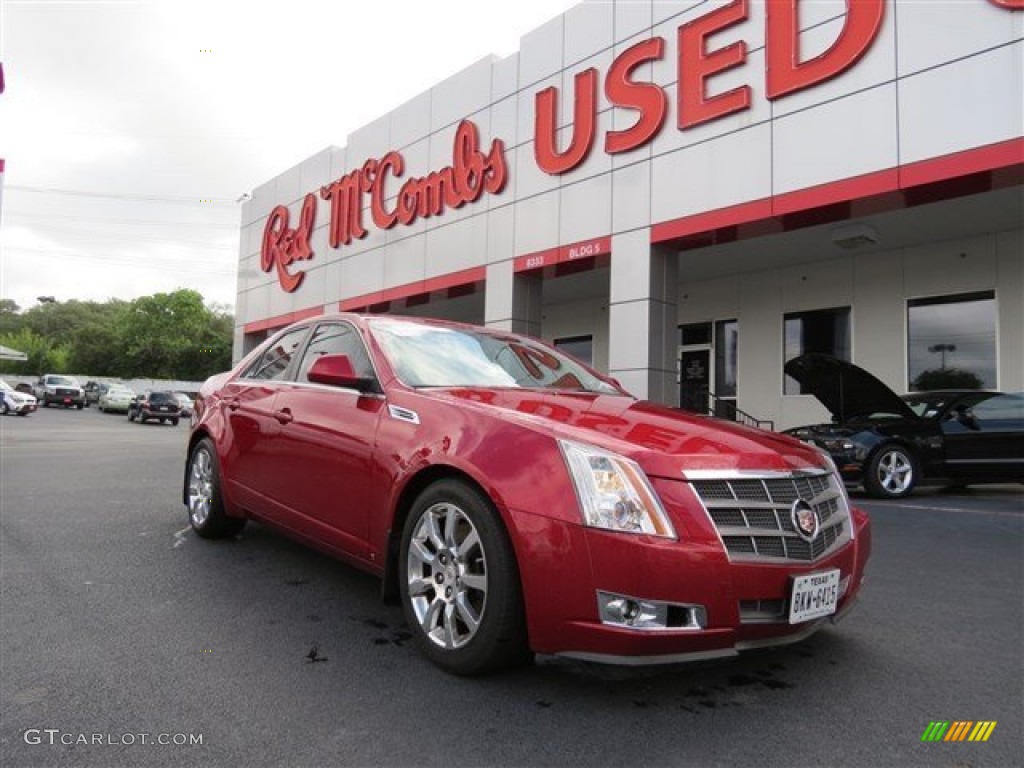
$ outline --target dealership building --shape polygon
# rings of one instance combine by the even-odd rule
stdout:
[[[536,335],[590,362],[639,397],[765,421],[779,429],[828,418],[821,406],[782,371],[786,361],[804,352],[825,352],[865,367],[898,392],[961,383],[1024,391],[1024,0],[664,2],[583,2],[523,37],[518,54],[481,60],[254,190],[242,208],[235,359],[291,321],[340,310],[439,317]]]

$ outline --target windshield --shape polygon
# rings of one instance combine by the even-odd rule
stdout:
[[[58,376],[48,376],[46,379],[46,384],[50,386],[79,386],[76,380],[70,377]]]
[[[621,391],[598,378],[581,364],[563,354],[525,337],[474,329],[426,325],[391,319],[372,319],[368,324],[400,380],[411,387],[488,387],[571,390],[621,395]]]
[[[106,396],[123,395],[132,396],[135,394],[126,387],[110,386],[106,391]]]
[[[14,389],[5,381],[0,378],[0,390],[5,391],[14,391]]]

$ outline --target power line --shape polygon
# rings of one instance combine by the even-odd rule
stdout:
[[[12,246],[4,250],[37,254],[48,258],[65,259],[77,259],[100,262],[129,264],[134,267],[148,269],[176,269],[200,272],[204,274],[219,275],[233,275],[237,272],[233,269],[193,269],[201,265],[210,265],[209,260],[190,260],[178,258],[157,258],[148,257],[144,260],[130,257],[104,256],[64,252],[55,252],[48,250],[17,246]]]
[[[99,224],[130,224],[164,226],[185,227],[193,227],[239,231],[240,227],[234,224],[206,223],[196,221],[146,220],[127,218],[120,218],[77,216],[61,214],[34,214],[15,211],[4,208],[4,220],[14,219],[55,220],[84,221],[93,222]]]
[[[162,237],[158,235],[149,236],[142,234],[132,234],[129,239],[135,240],[168,244],[177,244],[197,248],[229,252],[237,252],[237,246],[227,245],[215,245],[208,241],[175,239]],[[49,226],[43,231],[48,232],[60,232],[72,234],[76,236],[92,236],[121,241],[125,241],[125,234],[121,232],[113,232],[71,227]]]
[[[236,205],[235,201],[230,199],[163,196],[134,194],[93,192],[82,190],[71,190],[10,184],[5,186],[5,190],[13,190],[44,194],[52,194],[69,196],[108,199],[112,199],[129,202],[158,202],[180,204],[207,205]]]

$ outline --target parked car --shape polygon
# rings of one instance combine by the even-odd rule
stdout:
[[[85,395],[85,406],[88,407],[92,404],[98,402],[100,396],[107,385],[106,384],[90,380],[82,387]]]
[[[181,417],[191,417],[193,412],[194,402],[188,395],[182,392],[174,392],[175,396],[180,406]]]
[[[528,659],[531,652],[556,653],[602,662],[657,663],[733,655],[744,649],[795,642],[848,612],[858,593],[871,547],[869,517],[850,505],[842,483],[824,452],[788,437],[635,399],[609,379],[547,345],[510,333],[438,321],[341,314],[308,320],[282,330],[243,359],[235,369],[207,380],[199,393],[187,450],[182,494],[192,529],[203,538],[232,537],[252,517],[382,577],[384,598],[400,602],[416,643],[426,656],[449,672],[472,675]]]
[[[19,382],[14,387],[15,391],[31,395],[35,398],[35,390],[32,385],[26,382]]]
[[[33,395],[24,393],[12,387],[5,381],[0,378],[0,412],[3,416],[13,412],[20,416],[25,416],[37,410],[37,400]]]
[[[826,355],[808,354],[787,362],[784,371],[818,399],[832,415],[833,423],[804,426],[791,429],[786,433],[827,450],[848,484],[861,484],[870,496],[894,499],[908,495],[922,481],[943,480],[955,485],[1024,481],[1024,395],[984,390],[946,390],[899,395],[861,367]]]
[[[54,404],[81,409],[85,406],[85,393],[78,380],[70,376],[47,374],[40,379],[37,385],[36,395],[37,399],[42,406],[47,407]]]
[[[148,392],[143,395],[133,398],[128,408],[128,417],[130,421],[135,421],[137,417],[142,424],[149,420],[157,420],[161,423],[170,422],[174,427],[178,424],[180,416],[180,407],[173,392],[165,391]]]
[[[116,384],[112,384],[107,387],[100,397],[98,404],[98,409],[102,412],[109,412],[128,413],[132,400],[135,396],[134,392],[125,386]]]

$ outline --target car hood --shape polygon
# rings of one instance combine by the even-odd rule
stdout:
[[[512,389],[453,388],[433,391],[434,396],[459,402],[460,407],[475,406],[530,425],[556,437],[589,443],[633,458],[651,475],[676,479],[704,471],[772,471],[819,470],[825,467],[820,452],[786,436],[623,396]]]
[[[785,366],[785,373],[800,383],[803,389],[814,396],[831,414],[836,421],[840,423],[859,417],[865,417],[874,413],[892,413],[913,421],[918,418],[904,400],[878,379],[863,369],[851,363],[823,354],[806,354],[789,361]]]

